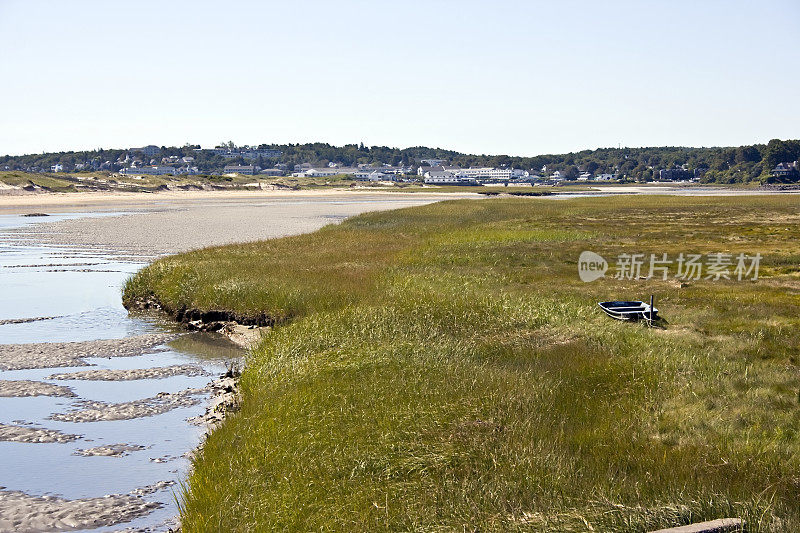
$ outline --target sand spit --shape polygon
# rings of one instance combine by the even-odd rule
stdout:
[[[192,377],[210,375],[200,367],[196,365],[185,364],[187,365],[175,365],[166,367],[162,367],[122,370],[110,370],[104,369],[80,371],[79,372],[54,374],[47,379],[64,380],[84,380],[107,381],[126,381],[146,379],[160,379],[180,375]],[[2,396],[2,385],[0,382],[0,396]]]
[[[10,324],[18,324],[49,320],[52,320],[57,318],[61,318],[61,316],[49,316],[45,317],[34,317],[30,318],[10,319],[6,319],[0,320],[0,326]]]
[[[67,531],[99,528],[130,521],[146,515],[163,505],[159,503],[146,501],[135,495],[112,495],[96,498],[69,500],[53,496],[34,496],[18,491],[0,490],[0,531],[30,532],[39,531]]]
[[[78,402],[79,408],[65,413],[57,413],[50,416],[51,420],[66,422],[90,422],[120,420],[126,420],[151,416],[161,414],[177,408],[196,405],[200,400],[196,397],[209,391],[208,387],[200,389],[188,389],[175,393],[169,393],[163,392],[153,397],[123,403],[113,404],[89,400]]]
[[[74,366],[90,366],[83,359],[89,357],[124,357],[140,355],[174,338],[176,334],[147,334],[119,339],[77,342],[15,344],[0,344],[0,370],[14,370]]]
[[[11,230],[6,233],[24,242],[30,240],[55,245],[100,248],[123,255],[150,256],[180,252],[209,246],[267,239],[310,232],[329,224],[341,222],[344,218],[365,212],[427,204],[444,199],[452,199],[460,195],[376,192],[363,193],[325,191],[321,193],[293,194],[275,194],[173,195],[141,195],[130,198],[111,196],[112,203],[126,209],[126,213],[113,216],[85,218],[48,222]],[[87,195],[74,198],[85,205],[101,196]],[[6,213],[12,206],[0,199],[0,208]],[[97,207],[104,208],[103,201]]]
[[[71,397],[76,396],[72,390],[66,386],[61,386],[42,382],[27,380],[0,380],[0,397],[21,397],[44,396]]]
[[[80,435],[66,434],[61,431],[30,427],[12,425],[8,425],[0,423],[0,441],[18,442],[27,443],[65,443],[74,441],[82,437]],[[1,510],[0,512],[0,517],[4,516]],[[0,530],[4,529],[0,526]]]
[[[132,452],[146,449],[144,446],[120,443],[116,444],[105,445],[86,449],[77,449],[73,455],[86,456],[122,457]]]

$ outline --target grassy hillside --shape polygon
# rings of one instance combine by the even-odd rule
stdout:
[[[227,530],[642,531],[724,516],[746,517],[752,532],[800,530],[799,480],[800,298],[800,199],[790,196],[738,198],[619,197],[557,201],[542,199],[457,201],[357,217],[312,234],[259,243],[213,248],[162,259],[141,271],[125,286],[124,301],[155,296],[168,308],[227,309],[246,314],[268,313],[283,322],[250,354],[242,382],[243,408],[210,437],[195,465],[183,498],[182,527],[187,531]],[[620,253],[763,253],[760,281],[601,280],[587,285],[577,279],[578,254],[587,248],[612,259]],[[598,299],[641,298],[655,292],[667,328],[655,329],[612,321],[597,310]]]

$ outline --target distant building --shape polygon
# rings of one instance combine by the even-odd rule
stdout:
[[[159,146],[152,145],[148,145],[143,147],[137,148],[131,148],[127,151],[130,153],[141,152],[147,157],[151,157],[157,154],[160,150]]]
[[[355,169],[337,168],[311,168],[302,173],[304,177],[329,177],[342,174],[351,174],[357,171]]]
[[[432,172],[440,172],[445,171],[444,167],[439,165],[427,166],[424,165],[417,168],[417,174],[424,177],[427,173]]]
[[[580,174],[578,178],[578,181],[587,181],[591,179],[592,175],[592,174],[588,172],[584,172]]]
[[[225,174],[230,174],[253,175],[259,173],[260,167],[253,165],[226,165],[223,172]]]
[[[64,170],[64,168],[62,164],[60,163],[58,163],[51,166],[50,169],[51,172],[63,172]]]
[[[614,175],[612,174],[607,173],[603,173],[595,177],[595,181],[609,181],[614,179]]]
[[[457,175],[450,171],[430,171],[425,174],[424,181],[425,184],[440,185],[478,185],[477,179]]]
[[[425,165],[433,167],[440,166],[444,165],[444,164],[448,160],[441,159],[437,159],[429,158],[427,159],[421,159],[420,162]]]
[[[779,163],[771,172],[772,177],[787,177],[797,172],[797,168],[798,162],[797,161],[793,162],[785,162]]]
[[[459,176],[476,179],[503,180],[507,180],[512,178],[514,174],[513,169],[508,169],[489,167],[479,167],[481,168],[451,169],[447,169]]]
[[[182,172],[172,166],[143,166],[141,167],[134,167],[124,168],[120,170],[120,173],[127,176],[134,175],[176,175]]]
[[[357,181],[384,181],[390,179],[389,175],[377,169],[362,169],[352,175]]]
[[[285,173],[285,171],[281,169],[277,168],[271,168],[267,169],[262,169],[259,173],[263,175],[274,176],[283,176]]]
[[[420,166],[417,171],[418,175],[425,177],[432,175],[442,176],[441,172],[448,172],[457,177],[463,178],[467,178],[480,181],[502,181],[527,177],[529,172],[519,169],[499,168],[491,167],[463,168],[452,166],[440,166],[430,167]]]
[[[216,155],[231,159],[241,157],[247,160],[254,160],[259,158],[265,158],[265,159],[278,157],[283,154],[280,150],[266,149],[233,148],[234,149],[218,147],[210,150],[209,151]]]

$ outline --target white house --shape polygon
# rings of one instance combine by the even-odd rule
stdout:
[[[63,165],[60,163],[58,163],[51,166],[50,169],[51,172],[63,172],[64,170]]]
[[[363,181],[383,181],[388,178],[388,175],[376,169],[371,170],[365,169],[354,173],[353,175],[356,180]]]
[[[304,172],[304,177],[328,177],[333,176],[344,173],[343,170],[345,169],[327,168],[313,168]]]
[[[609,181],[615,178],[612,174],[604,173],[595,177],[595,181]]]

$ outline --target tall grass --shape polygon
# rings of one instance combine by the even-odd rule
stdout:
[[[637,198],[459,201],[358,217],[307,236],[209,249],[160,260],[137,275],[126,285],[125,301],[154,295],[170,308],[230,309],[242,313],[269,313],[283,321],[250,355],[242,382],[243,408],[210,437],[194,467],[182,500],[182,526],[188,531],[224,530],[643,531],[725,516],[745,517],[751,532],[800,530],[799,373],[800,321],[799,240],[800,201],[784,196],[751,198]],[[622,252],[660,253],[761,252],[764,257],[761,282],[717,281],[605,280],[583,285],[575,271],[578,254],[588,248],[611,258]],[[599,314],[594,303],[600,299],[641,297],[654,292],[669,323],[665,330],[616,323]]]

